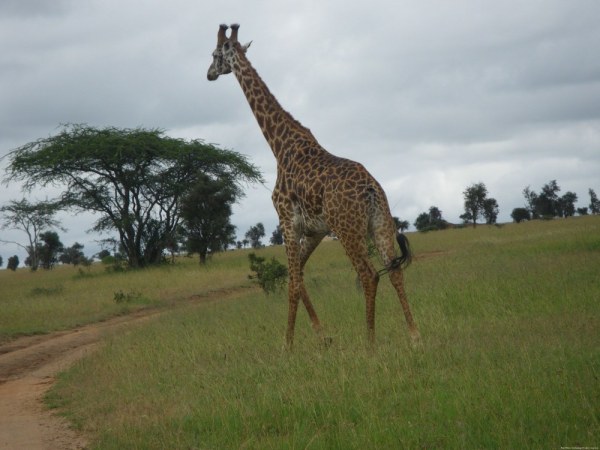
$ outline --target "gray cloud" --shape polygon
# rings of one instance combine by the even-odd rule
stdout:
[[[483,181],[500,205],[500,220],[508,220],[512,208],[523,205],[522,189],[529,184],[534,189],[555,178],[562,188],[579,194],[579,206],[588,205],[587,188],[600,189],[600,60],[595,56],[600,45],[600,3],[593,0],[488,2],[428,0],[420,2],[381,0],[364,3],[302,1],[292,3],[269,0],[254,2],[233,1],[225,7],[186,0],[175,0],[161,5],[113,0],[70,2],[18,1],[0,3],[0,146],[0,157],[17,146],[55,132],[60,123],[84,122],[94,125],[161,127],[176,136],[205,139],[248,155],[265,171],[268,185],[249,188],[246,199],[235,208],[234,220],[241,234],[259,219],[272,231],[276,222],[269,191],[274,183],[275,161],[233,76],[210,83],[205,80],[219,22],[241,22],[240,40],[253,42],[248,56],[283,106],[311,130],[329,151],[362,162],[385,186],[395,214],[411,221],[431,205],[439,206],[448,220],[457,221],[462,211],[462,191],[469,183]],[[96,236],[75,236],[77,231],[92,226],[89,216],[79,227],[75,218],[64,243],[86,238],[91,245]],[[22,196],[17,185],[0,189],[0,205]],[[6,256],[13,250],[0,245],[0,255]]]

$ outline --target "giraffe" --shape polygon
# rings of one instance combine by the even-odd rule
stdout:
[[[309,257],[324,237],[331,231],[337,236],[357,273],[365,295],[368,343],[373,347],[375,335],[375,299],[380,273],[387,272],[398,296],[413,342],[419,342],[419,333],[412,316],[405,291],[402,270],[410,261],[410,250],[406,237],[396,230],[385,193],[373,176],[359,163],[333,155],[324,149],[310,131],[282,107],[246,57],[246,52],[252,42],[242,46],[238,41],[239,24],[232,24],[229,38],[227,34],[228,25],[220,25],[217,38],[217,46],[212,55],[213,61],[208,70],[207,77],[210,82],[222,75],[233,72],[277,161],[277,177],[272,196],[274,206],[278,214],[284,237],[289,271],[288,294],[288,318],[286,341],[288,348],[292,348],[298,303],[302,300],[315,331],[322,336],[322,328],[303,282],[303,269]],[[367,240],[371,237],[385,268],[378,272],[369,258]],[[398,242],[402,255],[397,256],[394,241]]]

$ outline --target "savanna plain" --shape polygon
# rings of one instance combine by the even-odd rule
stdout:
[[[68,418],[97,449],[248,449],[527,448],[600,447],[600,216],[565,219],[408,234],[414,254],[413,264],[404,272],[408,297],[423,340],[416,348],[411,345],[401,307],[385,275],[381,280],[377,299],[375,351],[367,346],[364,299],[356,284],[356,276],[337,241],[323,243],[308,262],[304,281],[325,329],[327,346],[313,333],[304,309],[299,309],[294,350],[288,352],[283,344],[287,317],[286,292],[266,295],[249,280],[248,249],[216,254],[204,268],[194,259],[179,257],[174,264],[140,271],[108,272],[100,263],[84,269],[66,267],[36,273],[0,271],[0,343],[19,336],[68,329],[149,307],[163,312],[142,323],[106,336],[99,348],[64,372],[46,397],[46,404]],[[285,261],[283,246],[258,250],[258,255]],[[205,296],[211,301],[189,301]]]

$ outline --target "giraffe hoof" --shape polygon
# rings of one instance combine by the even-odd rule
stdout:
[[[411,342],[411,346],[414,348],[418,348],[420,347],[422,343],[420,333],[416,330],[411,330],[410,334]]]

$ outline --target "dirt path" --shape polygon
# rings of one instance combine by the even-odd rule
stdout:
[[[146,310],[71,330],[45,335],[20,338],[0,347],[0,450],[27,450],[84,449],[87,444],[85,437],[71,428],[67,421],[45,408],[43,400],[45,394],[54,382],[57,374],[65,370],[76,361],[93,351],[103,337],[124,327],[143,322],[156,315],[164,313],[166,309]],[[195,297],[184,303],[196,303],[236,297],[249,290],[246,288],[212,292],[206,295]]]

